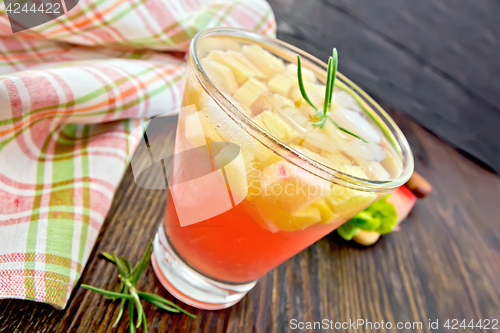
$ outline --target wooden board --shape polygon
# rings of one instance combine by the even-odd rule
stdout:
[[[332,233],[266,275],[241,302],[229,309],[218,311],[201,311],[185,306],[199,316],[195,319],[164,313],[149,305],[145,306],[150,332],[294,332],[305,330],[290,330],[290,320],[317,321],[328,319],[340,322],[359,319],[375,322],[423,322],[422,328],[410,331],[429,332],[427,321],[439,320],[439,328],[431,332],[448,332],[443,326],[447,319],[471,320],[500,319],[500,208],[497,195],[500,191],[500,179],[463,156],[412,121],[391,109],[391,113],[406,134],[414,153],[417,170],[435,186],[431,198],[419,201],[400,232],[383,237],[375,246],[367,249],[347,243]],[[394,106],[442,138],[482,160],[499,172],[500,77],[499,68],[500,4],[494,0],[470,1],[423,0],[419,1],[321,0],[270,0],[279,22],[279,37],[326,60],[333,45],[340,50],[340,70],[358,83],[386,107]],[[120,187],[80,282],[111,290],[118,285],[113,267],[97,257],[98,252],[113,250],[134,260],[139,258],[146,244],[164,218],[166,192],[138,189],[129,169]],[[76,287],[67,309],[61,312],[47,305],[17,300],[0,300],[0,332],[109,332],[118,311],[117,305],[94,293]],[[149,267],[138,284],[139,288],[175,300],[160,285]],[[127,332],[124,321],[116,331]]]
[[[302,332],[306,330],[290,330],[290,320],[307,321],[319,321],[326,319],[342,322],[359,319],[375,322],[423,322],[423,328],[413,332],[429,332],[428,320],[439,320],[440,328],[431,332],[448,332],[443,326],[447,319],[473,320],[500,318],[500,208],[497,197],[500,190],[500,179],[467,159],[413,122],[393,111],[391,113],[406,134],[415,154],[418,171],[434,185],[434,192],[430,198],[419,201],[399,232],[385,236],[373,247],[366,249],[345,242],[334,233],[330,234],[263,277],[254,289],[239,303],[229,309],[217,311],[202,311],[185,306],[198,315],[196,319],[165,313],[149,305],[145,305],[150,332]],[[166,191],[141,189],[134,184],[130,168],[120,187],[80,282],[108,289],[116,288],[118,284],[113,266],[98,258],[99,251],[112,251],[136,261],[164,218]],[[66,311],[58,311],[47,305],[17,300],[0,300],[0,332],[109,332],[118,311],[117,304],[104,299],[99,295],[77,287]],[[161,286],[149,266],[138,284],[138,288],[175,300]],[[116,332],[127,332],[125,320]],[[371,332],[376,330],[359,329],[350,332]]]
[[[392,1],[351,0],[270,0],[278,22],[278,37],[309,52],[323,60],[327,59],[334,45],[339,51],[339,71],[345,74],[375,98],[389,104],[448,142],[485,163],[496,172],[500,173],[500,22],[500,3],[494,0],[472,1],[421,0],[417,1],[406,0]]]

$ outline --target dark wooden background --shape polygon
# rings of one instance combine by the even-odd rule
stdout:
[[[289,320],[320,321],[326,318],[340,322],[359,319],[396,322],[423,322],[423,330],[406,330],[428,332],[428,320],[439,320],[439,332],[449,331],[443,327],[447,319],[473,320],[500,318],[500,178],[464,156],[402,114],[411,116],[439,135],[487,162],[498,171],[498,137],[493,130],[499,123],[500,88],[498,58],[499,20],[494,16],[500,14],[498,2],[453,0],[387,1],[353,0],[338,1],[302,0],[271,0],[279,25],[279,37],[305,49],[323,59],[328,57],[330,46],[337,45],[341,56],[341,70],[383,103],[407,136],[414,153],[417,170],[435,186],[431,197],[419,201],[400,232],[385,236],[373,247],[366,249],[347,243],[332,233],[263,277],[258,284],[240,303],[226,310],[204,311],[185,306],[199,316],[195,319],[165,313],[149,305],[145,306],[150,332],[291,332]],[[97,258],[98,252],[114,250],[136,261],[164,218],[166,192],[141,189],[135,185],[129,168],[120,187],[80,282],[112,290],[117,284],[113,266]],[[100,295],[76,287],[66,311],[58,311],[47,305],[15,300],[0,300],[0,332],[109,332],[118,310],[117,304],[104,300]],[[138,284],[139,288],[173,299],[161,286],[149,267]],[[127,332],[124,321],[116,332]]]
[[[325,61],[331,54],[333,45],[339,49],[339,70],[376,98],[396,108],[443,139],[483,162],[500,175],[500,1],[496,0],[390,0],[270,0],[278,23],[278,37],[311,53]]]

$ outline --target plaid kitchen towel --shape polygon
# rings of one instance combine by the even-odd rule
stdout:
[[[130,131],[141,124],[142,120],[180,107],[184,67],[183,56],[193,35],[203,29],[215,26],[232,26],[274,35],[275,23],[272,11],[265,0],[82,0],[70,11],[54,20],[31,29],[13,34],[3,4],[0,0],[0,298],[17,298],[49,303],[60,308],[64,308],[88,258],[111,204],[113,196],[129,161],[127,137]]]

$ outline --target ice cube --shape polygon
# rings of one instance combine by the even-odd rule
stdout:
[[[362,110],[354,98],[348,93],[342,90],[334,90],[332,97],[332,100],[344,107],[353,110],[353,111],[362,112]]]
[[[344,107],[340,107],[331,114],[348,130],[359,136],[369,142],[379,144],[382,138],[380,134],[373,126],[361,113],[350,110]]]

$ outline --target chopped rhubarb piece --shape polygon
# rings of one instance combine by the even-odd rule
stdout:
[[[387,202],[391,203],[395,207],[397,215],[397,222],[398,224],[407,217],[416,202],[417,198],[407,187],[403,185],[398,188],[391,193],[387,199]]]

